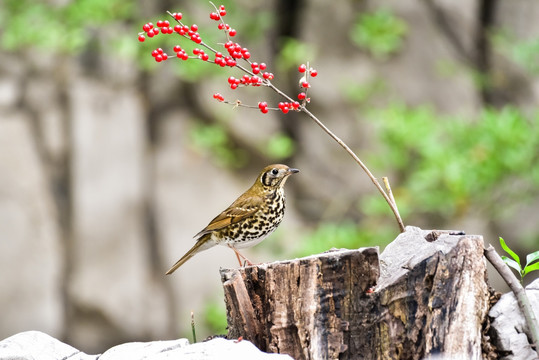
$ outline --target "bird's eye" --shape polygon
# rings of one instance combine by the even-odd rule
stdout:
[[[273,175],[277,175],[278,173],[278,169],[274,168],[275,169],[271,169],[273,170],[271,171]]]

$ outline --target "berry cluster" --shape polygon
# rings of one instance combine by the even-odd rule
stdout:
[[[210,19],[217,21],[219,21],[218,28],[220,30],[227,32],[230,37],[234,37],[237,33],[237,31],[236,30],[231,28],[228,24],[224,23],[222,19],[226,14],[226,10],[224,5],[220,5],[219,9],[218,10],[217,8],[215,12],[210,13]]]
[[[245,73],[242,77],[236,78],[231,75],[228,79],[228,83],[231,89],[236,89],[241,86],[268,86],[285,97],[288,101],[279,103],[277,108],[270,108],[266,102],[259,102],[258,107],[262,113],[266,113],[270,110],[279,110],[285,114],[291,111],[300,111],[310,100],[306,94],[311,85],[309,81],[311,77],[317,77],[317,71],[304,64],[300,65],[298,70],[302,75],[299,85],[302,90],[297,97],[301,103],[289,97],[275,88],[270,81],[274,79],[273,73],[266,71],[267,65],[263,63],[251,62],[251,54],[247,48],[242,46],[237,42],[231,41],[229,37],[234,37],[238,32],[223,21],[223,17],[227,14],[225,6],[221,4],[218,8],[214,6],[215,10],[210,13],[210,19],[219,22],[217,27],[225,33],[227,40],[223,45],[226,52],[222,53],[214,49],[204,42],[198,32],[197,24],[187,25],[182,22],[183,17],[182,13],[167,13],[178,23],[172,26],[168,20],[158,20],[155,25],[150,22],[144,24],[138,38],[140,42],[144,42],[147,37],[152,38],[159,34],[177,34],[198,44],[203,48],[194,48],[191,56],[179,45],[175,45],[173,51],[180,60],[196,59],[223,67],[236,67]],[[174,58],[169,56],[160,47],[151,52],[156,62],[161,62]],[[221,94],[217,93],[212,96],[218,101],[237,106],[254,107],[243,104],[239,101],[233,102],[227,102]],[[244,67],[237,63],[244,60],[251,67]]]
[[[242,78],[238,79],[232,76],[228,77],[228,82],[230,86],[231,89],[236,89],[239,85],[243,85],[260,86],[263,84],[263,80],[259,77],[255,75],[251,76],[244,74]]]

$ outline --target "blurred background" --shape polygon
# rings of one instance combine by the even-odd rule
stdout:
[[[157,64],[149,53],[160,46],[170,55],[176,43],[192,50],[193,46],[180,37],[161,35],[139,44],[137,34],[146,22],[167,19],[166,10],[183,13],[185,24],[198,23],[203,40],[213,44],[224,40],[208,14],[213,10],[208,1],[52,0],[2,0],[0,10],[0,340],[24,330],[41,330],[91,354],[122,342],[191,337],[190,313],[194,312],[198,339],[225,332],[226,323],[219,268],[238,266],[233,252],[222,246],[197,255],[170,277],[163,274],[194,243],[192,237],[251,185],[262,168],[271,163],[285,163],[302,171],[287,182],[288,205],[284,223],[266,242],[244,252],[254,263],[314,254],[336,247],[386,246],[399,232],[390,209],[354,161],[305,115],[232,108],[211,98],[218,91],[227,99],[254,105],[260,100],[273,104],[283,100],[266,88],[230,90],[226,78],[242,74],[197,61],[172,60]],[[522,256],[539,248],[539,21],[539,3],[532,0],[408,0],[266,1],[228,0],[226,21],[239,32],[234,40],[249,48],[253,61],[265,62],[276,77],[273,83],[293,97],[298,91],[298,64],[309,62],[320,74],[312,81],[310,110],[347,143],[379,178],[388,175],[405,224],[431,229],[456,229],[485,236],[485,242],[497,244],[500,236]]]

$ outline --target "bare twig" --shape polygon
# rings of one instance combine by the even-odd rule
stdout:
[[[404,224],[402,223],[402,219],[398,210],[398,208],[394,197],[391,189],[388,177],[383,177],[382,179],[386,188],[387,192],[388,195],[394,206],[397,213],[395,214],[396,218],[399,223],[399,227],[401,228],[401,232],[404,231]]]
[[[536,318],[525,290],[522,286],[519,281],[507,265],[503,261],[492,245],[489,245],[487,249],[484,250],[484,254],[510,288],[515,295],[518,304],[528,326],[527,335],[533,342],[537,353],[539,356],[539,326]]]

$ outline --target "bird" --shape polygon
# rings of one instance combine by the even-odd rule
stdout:
[[[247,265],[252,265],[237,249],[251,247],[261,242],[277,228],[283,219],[285,208],[285,201],[284,186],[289,176],[300,171],[283,164],[274,164],[265,167],[260,173],[252,186],[235,200],[229,207],[218,215],[202,230],[193,237],[197,243],[167,271],[165,275],[170,275],[197,253],[219,245],[224,245],[229,247],[235,252],[241,267],[242,265],[240,258],[246,260]]]

